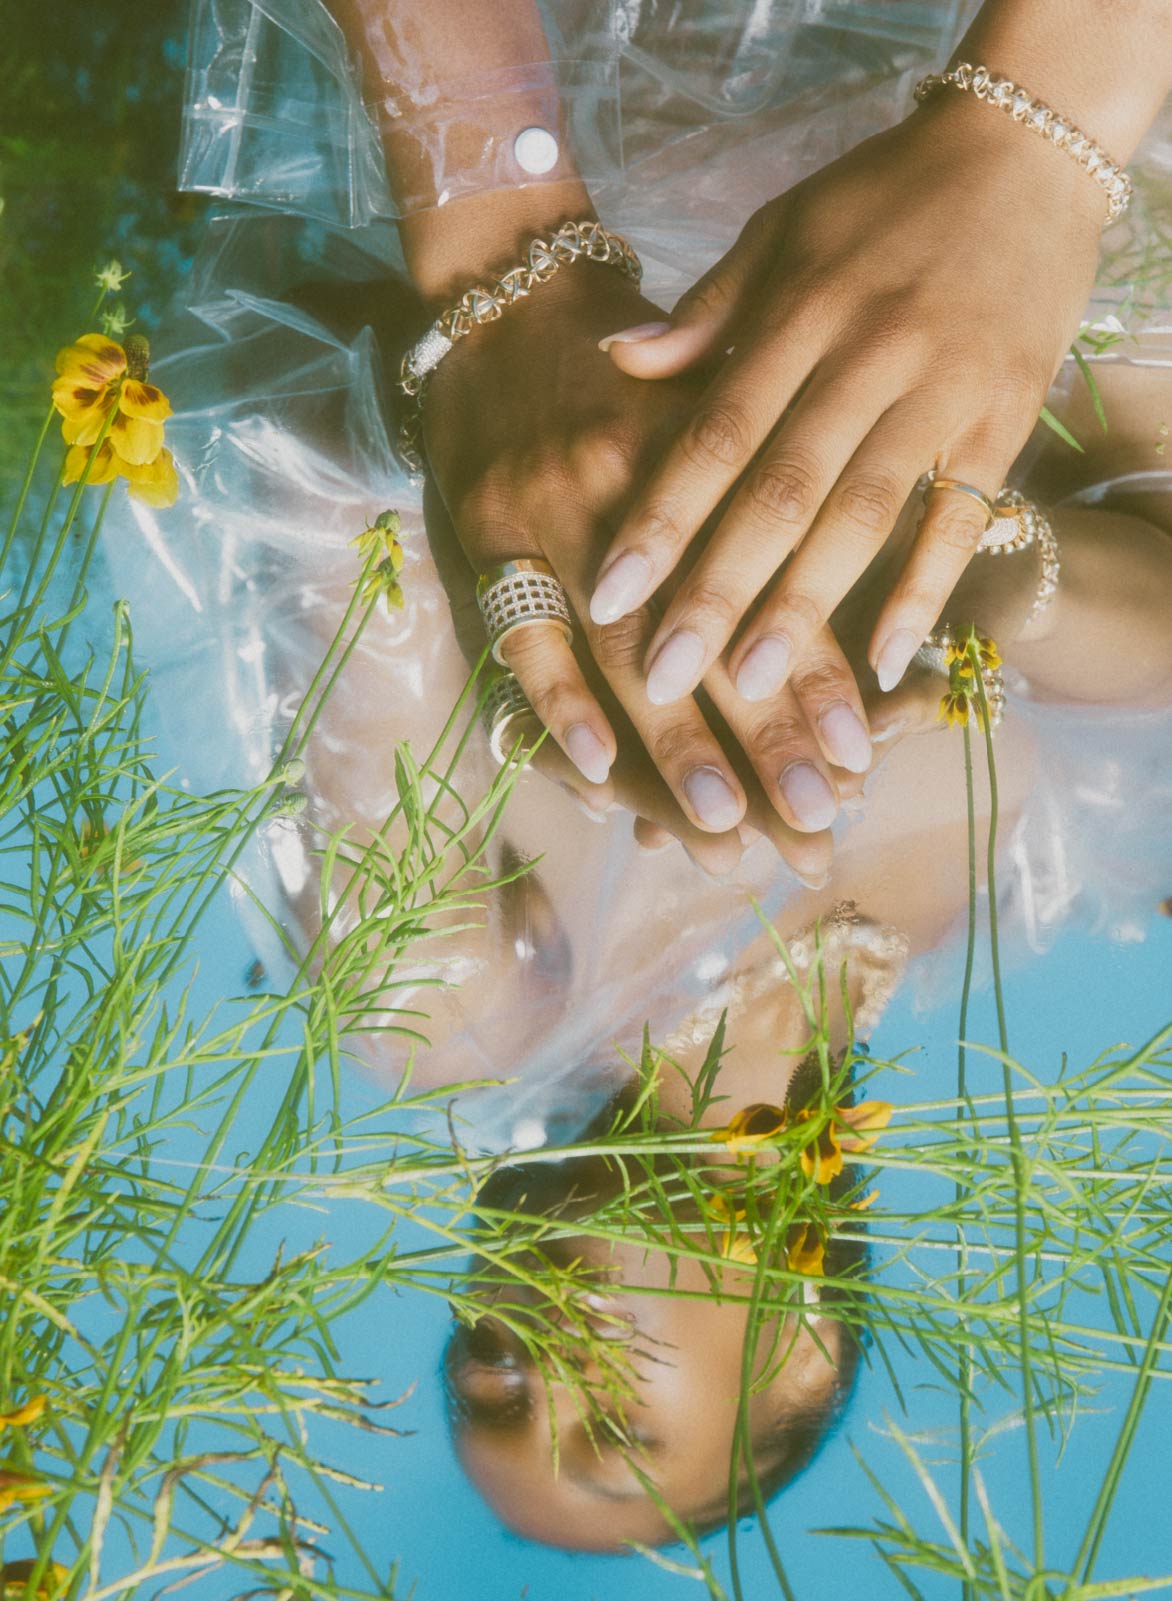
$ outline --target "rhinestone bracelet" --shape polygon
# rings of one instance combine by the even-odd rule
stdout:
[[[1122,167],[1111,159],[1102,148],[1074,124],[1009,79],[997,77],[986,66],[961,63],[949,71],[924,77],[914,89],[916,103],[922,103],[941,88],[952,87],[973,93],[977,98],[1006,112],[1015,120],[1032,129],[1074,158],[1106,193],[1108,205],[1105,227],[1117,220],[1127,208],[1132,195],[1132,184]]]
[[[617,267],[638,286],[642,275],[641,262],[625,239],[592,220],[563,223],[548,239],[534,238],[528,245],[523,262],[509,269],[488,287],[479,284],[465,292],[455,306],[442,313],[418,342],[406,351],[401,362],[398,386],[405,399],[404,415],[399,428],[399,450],[412,473],[423,471],[422,426],[422,398],[427,379],[457,340],[467,336],[476,326],[495,321],[506,307],[529,295],[537,286],[550,280],[561,267],[583,258]]]

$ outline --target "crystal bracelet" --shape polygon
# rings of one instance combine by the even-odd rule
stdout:
[[[1120,165],[1113,161],[1100,146],[1074,124],[1009,79],[996,76],[986,66],[961,63],[948,72],[926,76],[914,88],[916,103],[922,103],[941,88],[950,87],[973,93],[977,98],[1005,112],[1073,157],[1099,185],[1107,195],[1108,211],[1104,226],[1108,226],[1120,217],[1127,208],[1133,192],[1130,180]]]
[[[423,470],[422,429],[422,396],[427,379],[455,342],[469,334],[476,326],[495,321],[506,307],[529,295],[537,286],[550,280],[560,268],[582,258],[617,267],[638,286],[642,275],[641,262],[625,239],[591,219],[564,223],[547,239],[535,238],[528,244],[523,261],[502,274],[489,288],[478,284],[464,293],[456,305],[445,311],[402,357],[398,387],[405,399],[405,414],[399,426],[399,450],[413,474]]]

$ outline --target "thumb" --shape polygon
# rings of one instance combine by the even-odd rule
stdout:
[[[734,327],[771,264],[779,223],[775,210],[756,212],[729,251],[682,295],[668,321],[644,324],[607,336],[598,345],[622,371],[639,378],[671,378],[702,360],[719,355],[731,343]]]

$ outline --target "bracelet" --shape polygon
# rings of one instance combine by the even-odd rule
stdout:
[[[1131,181],[1120,165],[1113,161],[1101,147],[1073,123],[1008,79],[996,77],[985,65],[974,66],[965,62],[942,74],[932,74],[922,79],[915,87],[914,96],[917,103],[922,103],[940,88],[949,87],[971,92],[979,99],[1004,111],[1072,156],[1099,185],[1107,195],[1108,209],[1105,227],[1117,220],[1127,208],[1133,193]]]
[[[617,267],[638,286],[643,272],[639,259],[626,240],[593,219],[562,224],[548,239],[536,238],[529,243],[522,263],[507,270],[489,288],[478,284],[464,293],[456,305],[444,312],[402,358],[398,386],[408,405],[399,429],[399,449],[413,474],[423,470],[422,431],[422,396],[427,379],[457,340],[466,337],[476,326],[495,321],[505,309],[554,276],[561,267],[583,258]]]

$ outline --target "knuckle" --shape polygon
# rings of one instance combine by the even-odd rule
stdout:
[[[657,500],[645,507],[638,517],[636,531],[640,543],[662,548],[674,552],[686,546],[689,541],[689,534],[676,508],[665,501]]]
[[[681,297],[676,313],[678,319],[681,312],[689,319],[705,319],[722,314],[728,304],[730,291],[723,278],[714,272],[703,277]]]
[[[774,713],[750,727],[748,741],[750,751],[758,761],[774,764],[779,760],[801,748],[807,736],[804,721],[795,714]]]
[[[619,483],[628,481],[635,462],[635,442],[626,430],[616,424],[604,424],[583,430],[570,443],[567,453],[572,473],[578,479]]]
[[[645,738],[649,752],[656,767],[665,776],[688,769],[695,765],[700,752],[700,741],[695,727],[690,722],[674,721],[656,728]]]
[[[769,631],[784,634],[796,651],[823,626],[826,620],[824,608],[811,596],[800,590],[793,590],[786,593],[770,614]]]
[[[580,698],[575,685],[565,678],[558,678],[526,690],[530,704],[543,725],[555,732],[566,728],[580,705]]]
[[[730,630],[740,618],[741,608],[733,597],[712,581],[700,581],[687,589],[686,593],[679,597],[678,607],[679,615],[691,622],[701,620],[706,621],[725,630]]]
[[[820,501],[819,478],[812,466],[795,457],[770,460],[749,478],[746,491],[750,504],[761,514],[772,520],[803,527],[811,521]]]
[[[1042,373],[1039,368],[1022,360],[1014,364],[1000,365],[990,375],[986,392],[991,403],[989,408],[995,417],[1007,413],[1015,416],[1025,412],[1036,412],[1049,385],[1049,376]]]
[[[838,496],[836,510],[844,524],[870,538],[886,535],[897,520],[905,496],[902,488],[894,478],[877,472],[853,476],[844,484]]]
[[[964,555],[971,555],[976,549],[985,531],[986,519],[979,506],[974,502],[971,509],[961,496],[938,496],[931,526],[931,540],[936,545]]]
[[[681,448],[687,460],[695,466],[708,468],[714,465],[731,466],[740,463],[751,454],[752,432],[748,418],[738,405],[727,399],[696,412],[681,436]]]
[[[588,629],[588,642],[595,660],[604,673],[621,672],[640,665],[649,634],[650,618],[646,608],[640,609],[606,625],[591,625]]]
[[[844,672],[831,662],[820,662],[804,668],[800,664],[793,674],[792,683],[799,698],[820,704],[844,699],[849,682]]]

